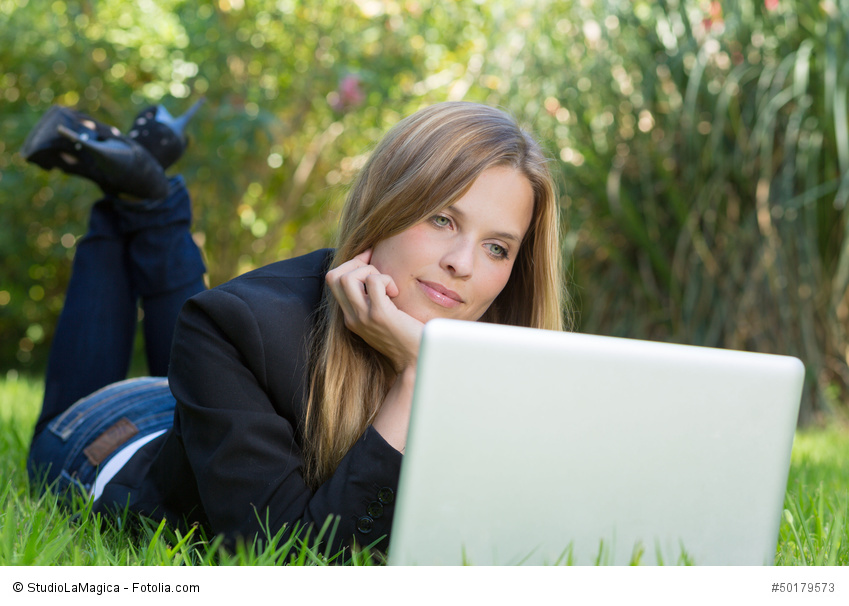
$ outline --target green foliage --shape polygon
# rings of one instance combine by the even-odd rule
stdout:
[[[68,104],[124,129],[146,104],[162,102],[175,114],[202,94],[209,100],[190,127],[193,144],[176,168],[185,175],[195,203],[195,233],[207,257],[212,285],[267,262],[329,244],[344,191],[370,148],[387,128],[422,105],[448,99],[476,100],[505,107],[542,137],[554,158],[568,225],[564,244],[581,331],[798,355],[807,364],[808,376],[802,421],[846,407],[849,292],[846,204],[849,195],[849,71],[846,66],[846,1],[782,0],[776,4],[742,0],[586,1],[571,0],[464,2],[404,0],[301,2],[297,0],[222,0],[199,4],[182,0],[0,1],[0,93],[5,103],[0,123],[0,194],[4,200],[0,225],[0,367],[42,367],[70,271],[75,241],[84,234],[86,213],[98,191],[92,184],[26,165],[16,152],[29,130],[52,103]]]
[[[5,110],[0,125],[0,187],[4,200],[0,252],[5,260],[0,289],[0,365],[41,368],[62,302],[75,241],[84,234],[86,213],[98,190],[92,184],[27,166],[17,152],[27,133],[52,103],[73,106],[105,122],[126,128],[136,113],[150,103],[164,102],[173,114],[184,110],[194,98],[204,94],[208,101],[189,129],[194,143],[176,168],[185,175],[194,200],[197,238],[207,256],[211,283],[217,284],[255,266],[329,244],[343,190],[364,161],[364,155],[390,125],[421,106],[450,97],[463,98],[480,75],[482,55],[512,16],[502,8],[475,5],[372,2],[219,1],[212,3],[149,0],[131,5],[114,0],[74,3],[58,0],[38,11],[35,0],[0,0],[0,59]],[[355,77],[364,98],[346,96],[342,85],[348,75]]]

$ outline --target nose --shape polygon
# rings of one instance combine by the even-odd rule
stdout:
[[[442,268],[457,278],[466,278],[471,277],[474,263],[474,244],[463,238],[457,238],[445,252],[442,258],[441,263]]]

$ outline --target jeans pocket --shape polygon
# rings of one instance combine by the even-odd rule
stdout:
[[[80,428],[90,428],[94,425],[103,425],[103,419],[119,419],[127,409],[131,409],[153,397],[164,395],[162,391],[169,392],[167,379],[162,377],[145,377],[131,379],[111,384],[79,400],[48,424],[48,430],[65,442]]]
[[[48,425],[47,429],[65,444],[59,457],[61,461],[60,468],[75,477],[86,478],[96,473],[96,469],[87,459],[84,450],[100,436],[122,418],[126,418],[137,427],[139,437],[161,429],[167,429],[172,424],[175,402],[168,386],[167,379],[160,377],[145,377],[125,380],[105,387],[78,401]],[[100,462],[106,464],[107,458]]]

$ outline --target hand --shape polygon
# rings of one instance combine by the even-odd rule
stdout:
[[[423,327],[422,323],[398,309],[391,299],[398,296],[399,290],[391,276],[380,273],[377,268],[369,264],[372,250],[369,249],[327,273],[326,282],[342,311],[347,328],[364,339],[369,345],[387,357],[397,373],[401,374],[406,369],[415,368]]]
[[[327,273],[326,281],[344,316],[346,326],[353,332],[363,338],[370,346],[387,356],[398,375],[386,396],[372,425],[390,445],[403,453],[405,448],[411,408],[419,345],[422,337],[423,324],[397,308],[390,299],[399,295],[399,289],[390,276],[381,273],[369,264],[372,250],[368,250]]]

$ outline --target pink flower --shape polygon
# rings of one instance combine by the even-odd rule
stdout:
[[[721,3],[718,1],[713,1],[710,5],[710,11],[711,17],[716,21],[721,22],[723,17],[723,12]]]
[[[720,1],[712,1],[709,6],[709,15],[702,20],[702,24],[706,31],[710,31],[714,24],[720,25],[724,23],[722,7]]]
[[[769,11],[772,11],[777,9],[779,5],[779,0],[764,0],[764,4],[765,8]]]
[[[361,86],[361,81],[359,77],[350,73],[344,77],[340,82],[337,90],[328,94],[328,101],[333,109],[340,112],[354,108],[362,104],[365,99],[365,94]]]

